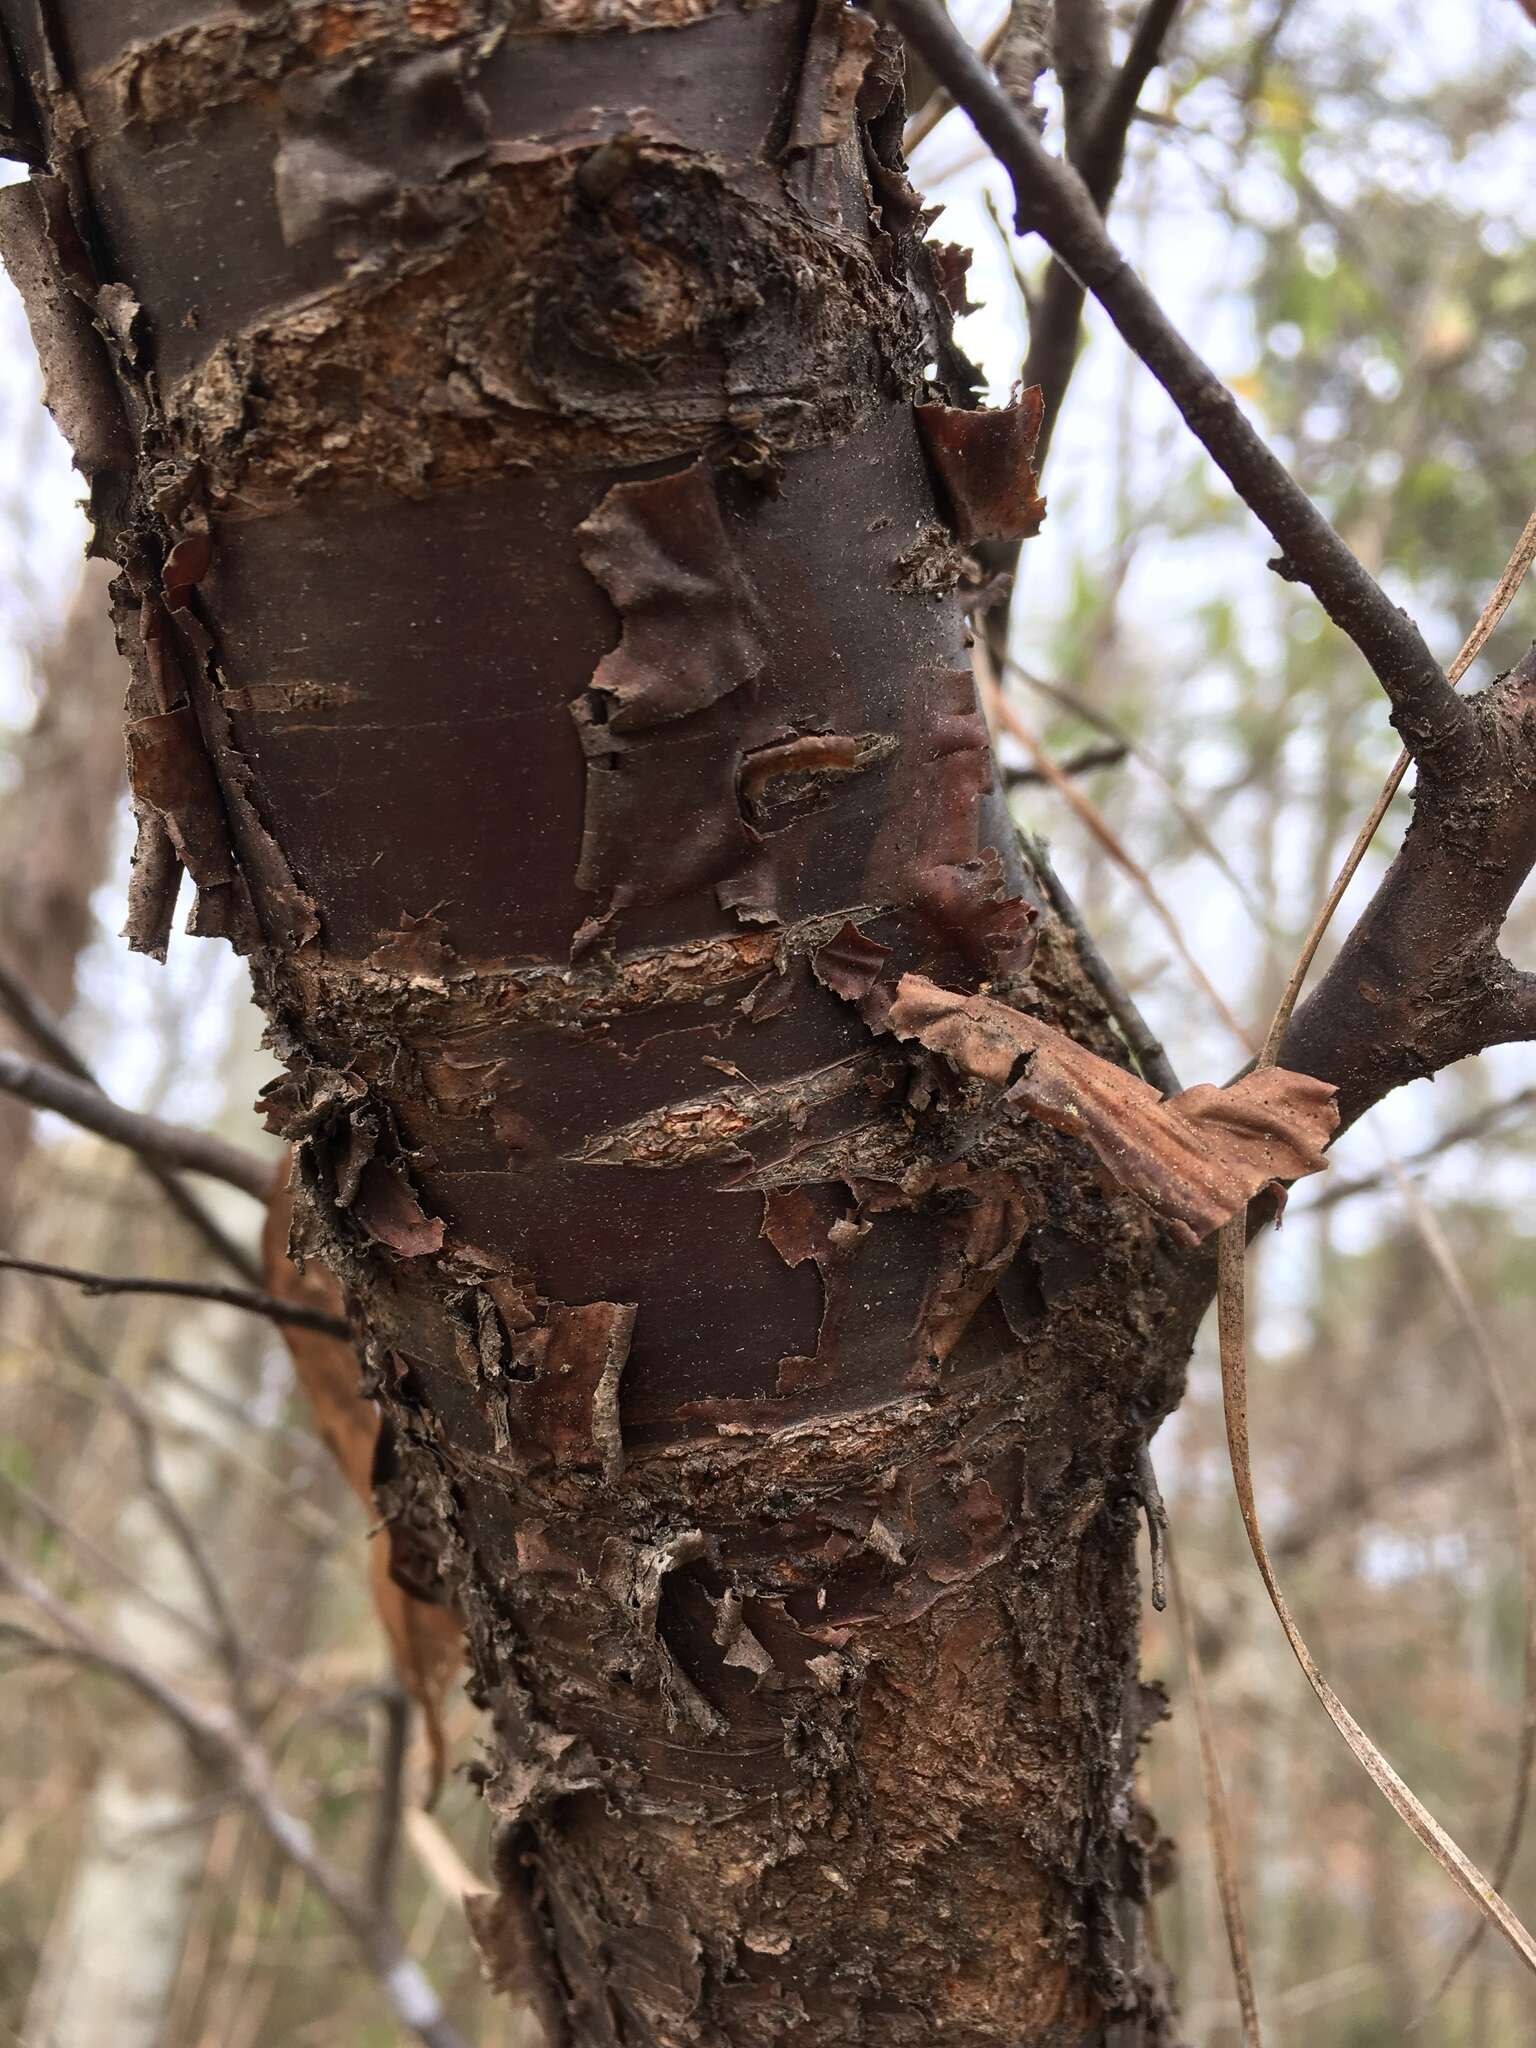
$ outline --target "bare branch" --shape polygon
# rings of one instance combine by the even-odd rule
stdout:
[[[1391,1469],[1371,1477],[1351,1463],[1331,1489],[1297,1511],[1272,1544],[1275,1560],[1289,1564],[1302,1560],[1332,1538],[1349,1533],[1373,1516],[1376,1502],[1386,1499],[1395,1503],[1405,1490],[1459,1477],[1497,1455],[1503,1446],[1503,1428],[1496,1418],[1490,1417],[1473,1430],[1449,1440],[1441,1438],[1407,1453]],[[1534,1418],[1522,1417],[1521,1430],[1528,1433]]]
[[[1464,758],[1474,742],[1473,714],[1452,689],[1416,627],[1387,596],[1250,425],[1230,391],[1180,334],[1106,233],[1092,196],[1074,170],[1053,158],[932,0],[890,0],[891,16],[927,60],[1010,175],[1017,204],[1016,227],[1039,232],[1067,268],[1099,299],[1129,346],[1163,386],[1194,434],[1280,547],[1279,573],[1306,584],[1363,655],[1392,703],[1393,722],[1416,760]]]
[[[233,1697],[243,1713],[248,1709],[247,1660],[243,1639],[228,1602],[218,1570],[184,1509],[166,1484],[161,1470],[155,1430],[141,1404],[124,1385],[108,1382],[135,1442],[146,1495],[186,1562],[212,1627],[214,1646],[227,1675]]]
[[[1058,774],[1072,776],[1119,765],[1129,756],[1131,749],[1125,741],[1108,741],[1086,747],[1071,755],[1053,762]],[[1050,784],[1053,780],[1041,767],[1005,768],[1001,771],[1006,789]]]
[[[95,1543],[65,1517],[52,1503],[19,1480],[0,1469],[0,1492],[9,1497],[19,1509],[45,1527],[84,1562],[116,1582],[136,1601],[140,1601],[205,1646],[214,1647],[213,1632],[192,1614],[186,1613],[142,1582],[121,1558]]]
[[[1522,1041],[1536,1035],[1536,1004],[1531,977],[1511,967],[1496,946],[1510,906],[1536,862],[1536,654],[1534,649],[1514,671],[1465,706],[1476,721],[1478,744],[1465,776],[1441,774],[1438,762],[1421,768],[1414,818],[1392,865],[1312,995],[1297,1010],[1277,1049],[1284,1065],[1337,1083],[1342,1129],[1396,1087],[1496,1044]]]
[[[1167,1096],[1179,1093],[1182,1086],[1163,1046],[1108,963],[1053,868],[1043,842],[1020,830],[1020,839],[1051,908],[1072,935],[1085,976],[1100,995],[1121,1032],[1143,1077]]]
[[[398,2024],[430,2048],[465,2048],[425,1975],[404,1950],[392,1921],[376,1912],[349,1881],[320,1854],[309,1828],[282,1804],[267,1758],[237,1716],[210,1708],[173,1687],[126,1649],[101,1639],[15,1556],[0,1548],[0,1580],[46,1617],[62,1640],[54,1643],[32,1637],[40,1653],[65,1654],[122,1682],[175,1724],[206,1769],[225,1779],[244,1801],[278,1850],[299,1869],[352,1937]]]
[[[405,1776],[412,1716],[412,1701],[398,1682],[380,1688],[377,1697],[383,1713],[384,1733],[372,1841],[368,1857],[367,1891],[377,1913],[384,1914],[393,1912],[405,1807]]]
[[[1433,1140],[1399,1160],[1397,1167],[1384,1166],[1350,1180],[1336,1180],[1326,1185],[1297,1212],[1310,1216],[1358,1196],[1380,1190],[1386,1181],[1395,1177],[1398,1167],[1404,1170],[1424,1164],[1456,1146],[1483,1137],[1510,1116],[1536,1103],[1536,1087],[1531,1087],[1482,1108],[1440,1132]]]
[[[1410,759],[1405,751],[1396,762],[1308,932],[1278,1004],[1265,1041],[1265,1058],[1273,1061],[1288,1028],[1300,992],[1322,940],[1405,775]],[[1462,678],[1482,650],[1517,593],[1536,556],[1536,514],[1532,512],[1497,583],[1447,674],[1452,685]],[[1515,1033],[1516,1037],[1532,1035],[1527,1030]]]
[[[1498,1420],[1510,1476],[1519,1535],[1522,1593],[1522,1706],[1516,1754],[1514,1795],[1491,1873],[1493,1885],[1502,1892],[1508,1882],[1520,1848],[1529,1807],[1536,1756],[1536,1500],[1533,1496],[1531,1461],[1511,1382],[1453,1249],[1432,1210],[1395,1159],[1390,1163],[1407,1212],[1452,1302],[1483,1371]],[[1487,1921],[1479,1914],[1426,2003],[1425,2016],[1439,2004],[1481,1942]]]
[[[1169,1518],[1152,1459],[1149,1444],[1144,1440],[1136,1453],[1136,1487],[1146,1519],[1151,1571],[1150,1597],[1154,1610],[1160,1613],[1166,1609],[1168,1596],[1168,1568]]]
[[[1054,23],[1054,65],[1063,96],[1068,159],[1081,168],[1082,160],[1091,150],[1097,130],[1098,113],[1111,73],[1109,22],[1104,0],[1056,0]]]
[[[1061,793],[1090,834],[1135,885],[1168,934],[1174,948],[1220,1018],[1241,1046],[1250,1044],[1248,1034],[1205,973],[1186,942],[1181,927],[1144,867],[1136,861],[1096,808],[1062,772],[1005,697],[990,670],[988,651],[979,642],[972,652],[978,667],[983,705],[992,721],[999,722],[1026,749],[1046,779]]]
[[[1137,111],[1140,94],[1159,60],[1181,0],[1150,0],[1140,18],[1126,59],[1105,90],[1089,137],[1071,157],[1101,215],[1107,213],[1122,174],[1129,129]],[[1036,453],[1037,466],[1043,467],[1077,358],[1085,291],[1080,281],[1057,259],[1052,260],[1030,317],[1029,344],[1023,371],[1024,384],[1041,386],[1043,402],[1042,427]]]
[[[1241,874],[1234,868],[1208,830],[1198,811],[1183,797],[1172,778],[1155,755],[1112,718],[1073,689],[1030,672],[1010,658],[1003,663],[1004,674],[1011,680],[1016,679],[1104,734],[1108,740],[1120,746],[1156,780],[1170,806],[1196,844],[1232,888],[1254,925],[1274,937],[1274,922]]]
[[[84,1128],[163,1164],[216,1178],[265,1203],[274,1177],[273,1168],[256,1154],[211,1134],[169,1123],[117,1105],[94,1085],[0,1048],[0,1089],[32,1105],[61,1115]]]
[[[261,1291],[207,1282],[194,1282],[131,1276],[116,1276],[0,1253],[0,1270],[11,1270],[73,1284],[89,1295],[136,1294],[174,1297],[212,1302],[265,1316],[274,1322],[313,1329],[330,1336],[350,1339],[350,1330],[344,1319],[304,1304],[287,1302]]]
[[[1108,85],[1097,118],[1088,161],[1078,167],[1101,210],[1105,211],[1119,179],[1128,131],[1137,114],[1140,95],[1152,72],[1162,60],[1164,48],[1182,0],[1147,0],[1137,23],[1125,61]]]
[[[1240,2013],[1244,2048],[1261,2048],[1261,2029],[1237,1874],[1230,1814],[1223,1783],[1213,1721],[1195,1624],[1178,1570],[1176,1554],[1169,1541],[1169,1573],[1178,1632],[1184,1656],[1198,1740],[1216,1880]]]
[[[91,1088],[99,1087],[92,1073],[32,991],[4,962],[0,962],[0,1003],[14,1023],[52,1064]],[[230,1269],[250,1285],[259,1284],[260,1270],[254,1258],[231,1238],[199,1198],[158,1158],[139,1152],[141,1167],[160,1187],[168,1202]]]
[[[939,88],[932,93],[925,104],[910,119],[904,132],[902,146],[907,157],[928,137],[954,108],[954,103],[946,91]],[[980,45],[982,59],[990,64],[995,60],[1012,26],[1011,11]]]
[[[1241,1515],[1253,1557],[1285,1637],[1314,1694],[1360,1764],[1398,1816],[1458,1886],[1476,1910],[1495,1924],[1528,1969],[1536,1975],[1536,1940],[1491,1883],[1426,1808],[1349,1711],[1322,1672],[1300,1632],[1280,1586],[1259,1518],[1253,1483],[1248,1418],[1245,1295],[1246,1223],[1241,1215],[1222,1227],[1218,1239],[1218,1326],[1224,1411],[1232,1472]]]

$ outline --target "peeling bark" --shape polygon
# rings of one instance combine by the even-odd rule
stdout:
[[[2,0],[18,70],[18,147],[38,164],[36,321],[66,313],[59,415],[76,417],[131,676],[128,731],[143,829],[133,941],[159,950],[182,869],[197,888],[192,927],[245,947],[287,1071],[265,1107],[296,1148],[295,1245],[337,1273],[367,1334],[386,1456],[375,1474],[402,1584],[446,1592],[465,1616],[502,1891],[475,1928],[497,1982],[531,1973],[550,2028],[581,2048],[765,2048],[776,2042],[1150,2048],[1170,2034],[1144,1927],[1149,1830],[1135,1803],[1135,1461],[1175,1396],[1190,1328],[1188,1269],[1168,1228],[1039,1118],[1011,1119],[860,1013],[911,975],[1019,1010],[1122,1066],[1125,1060],[997,806],[956,587],[970,539],[1031,531],[1041,510],[1026,463],[1038,407],[983,413],[949,333],[953,256],[929,249],[899,158],[899,67],[887,34],[841,6],[654,0],[370,0],[205,13],[187,0]]]

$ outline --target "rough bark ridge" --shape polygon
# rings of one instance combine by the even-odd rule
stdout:
[[[930,245],[900,165],[898,61],[866,15],[800,0],[330,0],[208,8],[191,0],[4,0],[16,142],[37,175],[4,197],[0,230],[113,556],[140,835],[131,938],[161,951],[184,869],[197,887],[191,926],[246,949],[289,1072],[267,1107],[299,1149],[299,1236],[344,1278],[387,1420],[377,1479],[404,1579],[459,1600],[493,1734],[484,1768],[501,1890],[476,1927],[497,1976],[539,1975],[551,2021],[573,2044],[1145,2045],[1167,2037],[1142,1925],[1150,1833],[1131,1781],[1150,1702],[1135,1678],[1134,1468],[1140,1442],[1175,1397],[1192,1314],[1187,1258],[1135,1197],[1109,1194],[1088,1148],[1034,1120],[998,1122],[993,1089],[880,1023],[901,974],[1003,996],[1111,1058],[1123,1057],[996,809],[954,588],[966,543],[1032,531],[1031,408],[982,413],[947,328],[964,264]]]

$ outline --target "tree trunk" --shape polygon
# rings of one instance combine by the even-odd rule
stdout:
[[[881,1030],[881,990],[907,970],[967,993],[988,986],[1113,1059],[1125,1056],[1015,850],[974,700],[957,586],[965,544],[1030,530],[1029,409],[980,413],[947,328],[963,265],[928,244],[899,162],[898,59],[869,18],[826,1],[707,9],[702,0],[390,0],[209,10],[186,0],[2,0],[16,61],[18,145],[41,175],[6,193],[2,232],[112,553],[140,819],[133,941],[161,949],[183,864],[199,889],[192,925],[245,947],[289,1075],[268,1107],[299,1148],[301,1238],[347,1285],[388,1424],[378,1480],[402,1573],[460,1601],[490,1732],[484,1775],[500,1890],[476,1926],[494,1974],[538,1973],[548,2030],[574,2047],[778,2043],[1141,2048],[1169,2037],[1143,1924],[1150,1832],[1131,1780],[1148,1706],[1136,1679],[1135,1458],[1177,1391],[1195,1306],[1189,1260],[1133,1200],[1106,1196],[1086,1147],[1033,1123],[996,1135],[970,1090]]]

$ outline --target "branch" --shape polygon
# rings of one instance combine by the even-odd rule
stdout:
[[[10,1270],[62,1281],[79,1287],[88,1295],[135,1294],[173,1297],[207,1301],[261,1315],[274,1322],[308,1328],[350,1341],[351,1331],[344,1319],[301,1303],[290,1303],[264,1292],[207,1282],[194,1282],[131,1276],[116,1276],[0,1253],[0,1270]]]
[[[1189,835],[1234,891],[1254,925],[1273,937],[1277,936],[1272,918],[1219,847],[1196,808],[1183,797],[1176,783],[1155,755],[1102,710],[1058,681],[1048,681],[1008,658],[1003,665],[1005,677],[1018,680],[1105,734],[1107,740],[1121,747],[1157,781],[1170,808],[1175,812]]]
[[[1214,1870],[1232,1967],[1245,2048],[1260,2048],[1261,2031],[1239,1885],[1229,1809],[1224,1788],[1197,1629],[1178,1570],[1176,1556],[1170,1542],[1169,1559],[1176,1623],[1184,1658],[1199,1747]]]
[[[1354,841],[1342,867],[1312,923],[1287,982],[1265,1038],[1263,1062],[1272,1063],[1289,1025],[1300,993],[1323,938],[1406,773],[1410,758],[1406,751],[1400,755]],[[1458,683],[1482,650],[1517,593],[1536,556],[1536,516],[1533,512],[1515,545],[1503,573],[1448,671],[1448,681]]]
[[[1227,388],[1178,331],[1108,237],[1089,191],[1075,171],[1053,159],[932,0],[889,0],[889,12],[966,112],[1013,182],[1018,230],[1039,232],[1065,266],[1100,300],[1126,342],[1167,391],[1193,433],[1280,546],[1279,573],[1306,584],[1364,657],[1391,701],[1393,722],[1415,760],[1465,758],[1473,743],[1473,715],[1449,684],[1415,625],[1395,606],[1254,430]]]
[[[268,1758],[236,1716],[209,1707],[174,1688],[130,1652],[95,1635],[70,1608],[16,1558],[0,1548],[0,1580],[45,1616],[64,1640],[52,1643],[34,1637],[40,1651],[65,1655],[118,1679],[174,1724],[205,1767],[223,1777],[247,1805],[276,1848],[299,1869],[353,1939],[384,1996],[397,2024],[430,2048],[465,2048],[425,1975],[404,1950],[393,1922],[373,1910],[350,1881],[319,1852],[309,1827],[282,1804]]]
[[[393,1912],[405,1807],[405,1778],[411,1727],[411,1698],[397,1681],[381,1689],[378,1696],[384,1719],[384,1737],[367,1872],[367,1893],[379,1914]]]
[[[1483,1107],[1445,1129],[1421,1148],[1403,1157],[1395,1167],[1384,1166],[1350,1180],[1334,1180],[1330,1175],[1318,1193],[1295,1212],[1310,1217],[1357,1196],[1378,1191],[1399,1171],[1423,1165],[1452,1148],[1484,1136],[1516,1112],[1536,1104],[1536,1087],[1531,1087]]]
[[[1101,216],[1107,213],[1122,173],[1129,129],[1137,111],[1140,95],[1160,56],[1181,0],[1150,0],[1140,17],[1126,60],[1105,89],[1091,133],[1079,149],[1068,151]],[[1059,260],[1052,259],[1030,320],[1029,343],[1022,375],[1025,386],[1039,384],[1043,395],[1042,426],[1036,452],[1036,467],[1042,469],[1076,363],[1085,292],[1083,286]]]
[[[1143,1077],[1166,1096],[1179,1094],[1182,1086],[1162,1044],[1150,1028],[1140,1010],[1109,965],[1050,862],[1044,842],[1019,829],[1019,836],[1032,868],[1053,911],[1071,933],[1084,974],[1101,997],[1126,1042]]]
[[[1120,765],[1132,751],[1125,741],[1107,741],[1086,747],[1054,763],[1057,773],[1071,776]],[[1051,783],[1052,778],[1040,767],[1007,768],[1001,770],[1005,788],[1011,791],[1018,788]]]
[[[133,1599],[151,1608],[206,1647],[217,1649],[212,1629],[193,1615],[188,1614],[141,1581],[122,1558],[96,1544],[43,1497],[19,1480],[0,1469],[0,1493],[6,1496],[23,1512],[39,1522],[83,1561],[121,1586]]]
[[[1098,113],[1111,71],[1109,24],[1103,0],[1055,0],[1054,64],[1063,97],[1068,158],[1081,169],[1085,158],[1091,153],[1096,136]]]
[[[1470,759],[1451,776],[1437,757],[1421,766],[1414,817],[1396,858],[1313,994],[1297,1010],[1278,1047],[1281,1064],[1337,1083],[1342,1130],[1393,1089],[1489,1047],[1536,1037],[1536,978],[1515,969],[1499,954],[1497,941],[1512,902],[1536,863],[1536,654],[1534,648],[1521,664],[1480,696],[1464,701],[1476,735]]]
[[[1079,170],[1101,211],[1105,211],[1119,179],[1128,131],[1137,114],[1140,95],[1150,75],[1162,60],[1163,49],[1182,0],[1149,0],[1139,17],[1125,61],[1108,85],[1097,119],[1090,154]]]
[[[1148,905],[1163,926],[1179,956],[1225,1026],[1242,1046],[1250,1043],[1247,1033],[1203,970],[1185,940],[1177,920],[1144,867],[1137,862],[1085,795],[1065,776],[1004,696],[990,667],[988,651],[979,643],[973,650],[983,707],[993,725],[1000,723],[1026,749],[1048,782],[1063,796],[1094,839],[1140,891]]]
[[[93,1075],[27,985],[0,961],[0,1002],[15,1024],[54,1065],[91,1088],[99,1087]],[[183,1185],[160,1159],[139,1153],[142,1169],[159,1185],[169,1203],[223,1261],[249,1284],[258,1284],[261,1276],[256,1260],[232,1240],[194,1192]]]
[[[1406,1453],[1395,1465],[1375,1476],[1366,1475],[1351,1464],[1333,1487],[1296,1511],[1272,1545],[1275,1560],[1294,1564],[1331,1539],[1356,1533],[1360,1524],[1371,1519],[1377,1502],[1384,1499],[1394,1510],[1401,1506],[1400,1496],[1408,1489],[1458,1478],[1496,1456],[1503,1449],[1504,1433],[1499,1419],[1489,1416],[1478,1428],[1451,1440],[1438,1440]],[[1536,1418],[1522,1417],[1522,1429],[1529,1430]]]
[[[118,1106],[95,1086],[15,1053],[0,1048],[0,1089],[38,1108],[58,1113],[81,1127],[171,1167],[202,1173],[236,1187],[264,1204],[271,1190],[274,1168],[256,1154],[211,1134],[176,1125]]]
[[[915,110],[906,125],[902,140],[903,155],[909,157],[955,107],[947,93],[940,88],[933,91],[921,107]],[[990,64],[996,58],[1012,26],[1011,10],[980,46],[983,59]]]
[[[181,1553],[195,1583],[211,1627],[214,1648],[224,1668],[235,1703],[244,1715],[249,1707],[246,1648],[220,1576],[194,1525],[163,1478],[155,1429],[135,1395],[118,1382],[109,1383],[135,1443],[144,1489],[160,1521]]]

